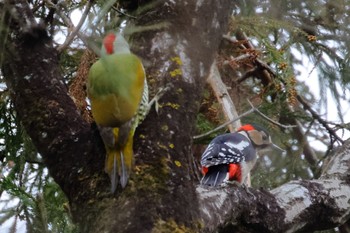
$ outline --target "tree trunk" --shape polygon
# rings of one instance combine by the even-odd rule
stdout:
[[[13,48],[6,51],[11,54],[3,65],[4,74],[8,85],[13,93],[12,97],[19,117],[38,150],[43,157],[51,175],[62,188],[70,202],[72,216],[83,232],[172,232],[176,230],[191,231],[198,231],[201,225],[195,188],[198,181],[193,174],[191,147],[196,115],[199,107],[202,89],[214,58],[222,35],[226,32],[229,18],[232,8],[232,1],[161,1],[152,9],[139,16],[136,23],[140,26],[166,22],[169,26],[153,31],[144,31],[133,36],[134,51],[144,60],[147,72],[147,78],[154,92],[168,83],[172,83],[172,87],[160,101],[160,107],[157,114],[153,109],[136,134],[134,147],[136,160],[135,170],[126,189],[118,191],[114,196],[109,193],[110,188],[107,175],[103,173],[104,155],[104,148],[96,128],[88,124],[81,116],[67,93],[67,89],[59,72],[57,51],[53,48],[52,39],[47,37],[46,28],[36,23],[25,0],[18,2],[8,1],[7,9],[12,9],[11,14],[22,15],[29,20],[9,22],[11,29],[17,36],[8,40]]]

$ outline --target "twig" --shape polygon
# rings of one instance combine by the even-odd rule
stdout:
[[[260,111],[248,100],[247,100],[251,107],[251,109],[238,116],[238,117],[227,122],[219,126],[214,129],[202,134],[194,136],[193,139],[197,139],[210,135],[210,134],[215,132],[238,120],[254,112],[255,112],[262,117],[268,121],[280,127],[285,128],[291,128],[298,127],[295,125],[285,125],[277,122],[271,119]]]
[[[90,29],[91,31],[95,31],[97,27],[100,23],[101,22],[103,17],[105,17],[109,9],[114,5],[117,0],[108,0],[108,2],[107,0],[101,9],[95,20],[95,25],[92,25]]]
[[[244,31],[240,29],[240,30],[237,31],[237,35],[236,33],[238,39],[241,40],[239,39],[246,41],[245,46],[249,49],[255,49],[254,45],[251,43]]]
[[[28,159],[25,159],[25,162],[28,163],[33,164],[44,165],[44,162],[42,160],[30,159],[26,158]]]
[[[305,100],[299,95],[297,95],[297,99],[303,106],[307,111],[309,111],[313,118],[317,120],[329,133],[332,136],[337,140],[343,144],[344,142],[335,132],[335,131],[330,128],[326,121],[321,118],[317,112],[313,110]]]
[[[254,76],[260,69],[260,68],[255,67],[255,68],[250,70],[245,73],[242,77],[238,78],[237,82],[240,83],[244,81],[250,77]]]
[[[202,134],[194,136],[193,139],[197,139],[202,138],[211,134],[212,133],[217,131],[223,128],[236,121],[237,121],[243,117],[248,115],[254,112],[255,110],[253,109],[251,109],[247,111],[240,115],[236,118],[224,123],[225,124],[223,124],[219,126],[214,129]]]
[[[234,62],[238,62],[244,60],[250,59],[256,56],[252,55],[253,54],[243,54],[237,57],[232,58],[232,59]]]
[[[64,43],[57,48],[58,52],[60,53],[68,47],[71,43],[75,37],[79,32],[79,31],[84,23],[87,17],[89,12],[92,5],[92,1],[90,0],[87,4],[85,9],[79,22],[77,26],[75,28],[73,24],[73,29],[69,36],[68,35]]]
[[[265,62],[258,58],[256,58],[254,62],[260,67],[266,70],[272,75],[275,77],[276,77],[275,71],[267,64]],[[246,33],[242,33],[241,36],[243,40],[247,41],[247,48],[254,49],[253,45],[251,44],[245,34]],[[225,35],[222,37],[232,43],[237,43],[237,40],[227,35]],[[246,49],[246,47],[245,47],[242,45],[243,48]],[[243,56],[242,54],[241,56]]]
[[[255,107],[253,105],[249,100],[247,100],[250,105],[254,111],[255,112],[257,113],[262,117],[268,121],[280,127],[285,128],[293,128],[297,126],[295,125],[284,125],[278,122],[271,119],[260,111]]]
[[[133,16],[121,11],[121,10],[116,7],[112,6],[112,9],[116,11],[120,14],[128,17],[133,19],[137,19],[137,17]]]
[[[258,58],[257,57],[256,62],[259,66],[263,68],[267,71],[274,77],[276,77],[277,76],[274,70],[266,63]]]
[[[57,13],[61,18],[66,25],[74,31],[75,31],[75,27],[70,18],[65,15],[56,5],[49,0],[45,0],[45,1],[49,6],[50,7],[55,8],[57,11]],[[100,55],[100,49],[93,43],[89,42],[86,36],[78,30],[76,30],[76,33],[77,35],[89,49],[96,53],[99,57]]]

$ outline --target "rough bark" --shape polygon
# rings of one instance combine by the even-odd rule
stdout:
[[[11,92],[13,102],[18,116],[37,149],[42,156],[50,174],[60,186],[69,199],[73,215],[78,223],[88,226],[93,222],[95,211],[99,210],[97,203],[108,191],[108,176],[103,172],[104,156],[104,150],[97,129],[86,122],[81,116],[69,95],[59,68],[59,60],[57,51],[53,46],[52,40],[47,35],[46,28],[42,25],[36,23],[26,1],[7,1],[6,4],[8,24],[11,33],[7,35],[8,42],[6,46],[6,58],[1,66],[7,84]]]

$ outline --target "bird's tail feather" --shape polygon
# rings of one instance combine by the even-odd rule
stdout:
[[[221,164],[223,165],[212,166],[214,167],[209,167],[208,171],[204,176],[201,181],[201,185],[207,186],[211,186],[213,187],[218,186],[228,179],[228,165],[226,164]]]
[[[118,186],[118,181],[123,189],[127,185],[133,164],[133,137],[134,133],[133,129],[129,134],[125,141],[125,144],[118,144],[118,143],[111,147],[106,147],[107,154],[106,158],[105,169],[106,173],[110,176],[111,182],[111,190],[113,194]],[[117,127],[114,131],[115,138],[118,139],[118,130]]]
[[[107,152],[105,164],[105,172],[109,175],[111,183],[111,192],[114,193],[118,185],[119,176],[118,173],[118,163],[119,165],[118,157],[118,153],[116,150],[112,150],[108,148],[106,148],[107,150]]]
[[[113,159],[113,165],[112,172],[110,176],[111,182],[111,192],[114,193],[117,187],[118,183],[117,166],[117,156],[118,155],[114,154]]]
[[[120,158],[121,170],[119,174],[120,174],[120,183],[123,189],[127,185],[129,174],[128,169],[125,163],[125,159],[124,156],[123,151],[120,151]]]
[[[119,152],[120,152],[120,171],[119,169],[120,182],[123,189],[127,184],[133,165],[133,156],[134,158],[133,151],[133,142],[134,130],[130,130],[128,137],[125,144],[121,149]]]
[[[110,177],[111,183],[111,192],[114,193],[118,185],[119,181],[121,186],[124,189],[127,184],[130,172],[131,167],[129,167],[129,162],[125,160],[127,159],[124,155],[124,154],[123,150],[112,150],[107,153],[105,168],[106,174],[107,172]]]

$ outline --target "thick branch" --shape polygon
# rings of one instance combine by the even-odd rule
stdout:
[[[207,81],[209,83],[213,90],[218,101],[221,104],[226,120],[231,122],[232,123],[227,126],[232,133],[234,131],[241,126],[240,120],[234,121],[233,120],[238,118],[238,114],[234,104],[227,90],[227,86],[222,81],[217,65],[215,60],[212,65],[209,77]]]
[[[197,188],[198,195],[200,196],[201,212],[202,219],[206,224],[205,232],[211,232],[218,227],[226,232],[230,229],[239,232],[308,232],[316,230],[322,230],[336,227],[347,221],[350,217],[350,180],[348,175],[350,172],[350,141],[347,141],[340,149],[336,151],[331,160],[325,167],[323,172],[320,178],[316,180],[304,181],[292,181],[281,186],[269,192],[262,189],[258,190],[242,187],[237,184],[231,185],[225,188],[213,190],[209,190],[201,188]]]

